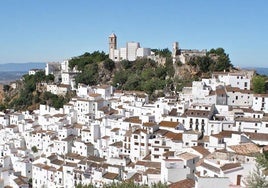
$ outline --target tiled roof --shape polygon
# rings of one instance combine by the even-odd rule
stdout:
[[[210,154],[210,152],[202,146],[193,146],[192,149],[193,149],[199,153],[203,155],[203,157],[204,157]]]
[[[143,126],[147,127],[151,127],[157,125],[155,122],[145,122],[144,124],[143,122]]]
[[[195,181],[192,179],[185,179],[171,184],[167,187],[171,188],[194,188],[195,186]]]
[[[182,141],[182,133],[175,133],[170,131],[168,132],[164,135],[164,136],[171,139],[171,140]]]
[[[179,122],[164,121],[162,121],[158,124],[162,127],[166,127],[175,128],[179,125]]]
[[[118,176],[118,174],[117,173],[113,173],[109,172],[105,174],[104,173],[103,178],[104,178],[113,180],[117,178]]]
[[[236,168],[241,167],[241,164],[239,163],[226,163],[228,164],[224,164],[224,165],[220,167],[222,171],[225,171]]]
[[[190,116],[188,117],[202,117],[207,118],[209,116],[210,112],[211,111],[205,110],[196,110],[188,109],[190,110],[186,110],[184,114],[182,116],[186,117]]]
[[[140,124],[143,122],[138,118],[140,117],[130,117],[128,118],[127,118],[123,121],[127,122]]]
[[[133,134],[140,134],[142,132],[146,134],[147,134],[146,130],[140,129],[138,129],[134,131]]]
[[[207,163],[203,162],[200,166],[201,166],[207,169],[216,173],[220,173],[220,168],[213,166]]]
[[[146,161],[137,161],[136,165],[144,166],[150,168],[148,167],[155,168],[159,168],[160,170],[161,166],[161,163],[160,162],[156,162],[148,161],[150,162]]]
[[[145,173],[146,174],[160,174],[161,172],[161,170],[160,169],[156,169],[152,168],[154,169],[150,168],[146,170]]]
[[[268,134],[262,133],[256,133],[244,132],[245,136],[246,135],[252,140],[267,141],[268,139]]]
[[[103,158],[102,158],[94,156],[88,156],[87,159],[91,161],[98,162],[102,162],[107,161]]]
[[[180,154],[179,154],[176,156],[182,159],[188,160],[193,159],[199,156],[196,155],[191,153],[185,152]]]
[[[132,181],[134,180],[136,182],[142,182],[142,174],[138,173],[135,173],[132,177],[127,180]]]
[[[173,108],[169,113],[170,116],[177,116],[178,115],[177,110],[178,109]]]
[[[256,145],[253,143],[244,143],[242,144],[230,146],[229,145],[230,150],[231,148],[235,153],[243,155],[248,155],[258,153],[260,152],[260,148]]]
[[[109,145],[111,146],[115,146],[113,147],[121,148],[123,145],[122,141],[118,141],[120,142],[116,142]]]
[[[236,121],[249,122],[254,122],[252,123],[256,122],[257,123],[262,121],[262,119],[258,118],[252,118],[244,117],[240,117],[235,119]]]

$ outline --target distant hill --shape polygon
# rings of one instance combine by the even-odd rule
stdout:
[[[45,69],[45,67],[46,63],[8,63],[6,64],[0,64],[0,83],[5,84],[7,84],[13,81],[18,80],[25,74],[27,74],[30,69]]]
[[[0,64],[0,72],[14,72],[18,71],[23,72],[27,72],[31,69],[45,69],[46,63],[36,62],[38,63],[12,63]]]
[[[256,71],[257,73],[261,75],[265,75],[268,76],[268,68],[258,67],[245,67],[245,69],[257,70]]]

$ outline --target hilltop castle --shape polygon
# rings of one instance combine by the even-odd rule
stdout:
[[[150,48],[141,48],[139,42],[128,42],[126,43],[126,47],[117,49],[117,37],[113,32],[109,37],[109,58],[116,62],[119,61],[124,60],[135,61],[137,58],[146,57],[150,56],[152,53]]]
[[[191,58],[196,57],[202,57],[206,55],[207,51],[206,49],[201,50],[191,49],[181,49],[179,48],[179,44],[178,42],[174,42],[172,48],[172,53],[173,63],[177,61],[179,61],[183,64],[188,63]]]
[[[154,52],[152,52],[150,48],[141,48],[139,42],[128,42],[126,43],[126,47],[121,48],[117,48],[117,37],[113,32],[109,37],[109,58],[116,62],[123,60],[135,61],[138,58],[149,57],[154,60],[158,62],[162,62],[162,59],[159,57],[155,57]],[[192,57],[201,57],[206,55],[207,51],[207,50],[186,49],[181,49],[179,48],[179,44],[178,42],[174,42],[172,46],[172,55],[173,63],[177,62],[175,61],[179,61],[184,64],[188,62]]]

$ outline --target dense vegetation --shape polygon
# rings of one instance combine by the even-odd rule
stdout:
[[[268,171],[268,152],[266,151],[264,151],[264,152],[257,155],[256,158],[256,164],[257,162],[255,169],[251,172],[250,173],[246,178],[246,182],[245,182],[247,187],[254,188],[261,188],[268,187],[268,182],[266,176],[266,175]]]
[[[44,82],[48,83],[54,81],[54,77],[55,76],[51,75],[46,76],[44,71],[40,71],[33,75],[24,75],[22,78],[22,82],[21,86],[17,86],[19,87],[19,91],[17,93],[13,93],[15,96],[10,95],[5,97],[5,103],[1,105],[1,110],[3,110],[7,108],[11,108],[17,110],[23,110],[28,109],[35,105],[40,104],[48,104],[56,108],[61,108],[69,99],[66,98],[62,96],[58,96],[53,94],[49,92],[44,92],[44,93],[37,91],[36,87],[38,83]],[[5,92],[7,93],[11,93],[13,92],[11,88],[9,87],[5,87]]]
[[[72,58],[69,62],[69,66],[71,69],[75,68],[81,72],[77,75],[75,79],[76,83],[83,83],[89,85],[96,85],[98,82],[98,76],[99,66],[100,62],[104,62],[104,67],[111,71],[113,70],[114,66],[114,62],[109,59],[108,55],[107,55],[103,52],[96,51],[92,53],[87,52],[80,56]]]
[[[164,64],[158,63],[150,59],[138,59],[135,61],[129,61],[125,60],[116,63],[109,59],[108,55],[103,52],[96,51],[92,53],[85,53],[69,60],[69,68],[79,71],[75,79],[76,84],[81,83],[88,85],[107,84],[111,84],[118,89],[129,90],[135,90],[144,91],[150,95],[152,99],[159,96],[168,91],[179,91],[186,85],[190,83],[194,80],[198,80],[202,74],[197,74],[193,75],[186,71],[187,78],[177,76],[182,74],[178,68],[185,66],[178,62],[173,64],[170,50],[166,48],[164,49],[153,49],[152,52],[166,60]],[[7,108],[14,108],[15,110],[26,109],[32,106],[40,104],[47,104],[60,109],[70,98],[73,94],[69,92],[67,96],[58,96],[48,92],[40,92],[36,89],[36,85],[41,82],[50,82],[54,80],[54,76],[52,75],[45,76],[44,70],[35,74],[36,75],[23,75],[23,85],[19,90],[19,92],[12,95],[5,96],[5,103],[0,105],[0,110]],[[197,57],[191,58],[189,62],[185,65],[196,70],[202,73],[210,73],[214,71],[220,71],[224,70],[228,71],[233,68],[228,55],[221,47],[216,49],[212,49],[203,57]],[[256,92],[263,93],[263,79],[256,77]],[[11,88],[5,84],[4,89],[5,93],[10,93]]]
[[[230,71],[233,67],[234,69],[233,65],[232,65],[228,54],[226,54],[224,49],[222,48],[218,48],[216,49],[211,49],[211,50],[207,52],[206,56],[200,57],[196,57],[191,59],[188,63],[189,64],[193,66],[199,67],[200,71],[204,73],[208,72],[221,71]]]
[[[154,61],[149,59],[139,59],[132,62],[125,60],[119,62],[119,70],[115,74],[113,80],[113,85],[119,89],[128,90],[137,90],[144,91],[150,95],[156,90],[160,90],[164,88],[172,82],[171,78],[172,78],[174,74],[174,70],[173,65],[171,59],[168,59],[165,66],[159,65]]]
[[[253,92],[257,94],[262,94],[266,93],[267,88],[268,90],[266,82],[268,80],[267,76],[259,75],[257,75],[253,77],[252,82],[253,88]]]

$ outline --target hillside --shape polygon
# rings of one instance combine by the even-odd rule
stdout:
[[[72,58],[69,62],[69,68],[81,71],[75,78],[76,84],[81,83],[88,85],[109,84],[113,85],[116,89],[127,90],[134,90],[143,91],[149,94],[151,100],[153,100],[160,96],[163,96],[167,94],[174,95],[185,86],[192,83],[193,80],[198,80],[209,75],[214,71],[220,71],[224,70],[228,71],[233,68],[228,56],[223,49],[212,49],[205,57],[193,57],[185,65],[178,62],[173,63],[170,52],[166,49],[162,50],[155,50],[155,52],[162,56],[159,57],[164,60],[165,64],[148,59],[138,59],[135,61],[129,61],[125,60],[118,62],[114,62],[108,58],[108,55],[103,52],[97,51],[92,53],[88,53]],[[35,75],[24,75],[22,81],[18,81],[18,88],[16,89],[9,88],[4,95],[6,100],[1,104],[6,108],[13,108],[17,110],[28,109],[32,110],[38,108],[38,104],[47,104],[58,108],[62,107],[64,103],[68,102],[71,97],[74,96],[74,93],[68,93],[67,96],[60,96],[54,95],[48,92],[41,92],[36,90],[36,85],[41,82],[51,82],[55,78],[51,75],[45,76],[44,72],[39,72]]]

